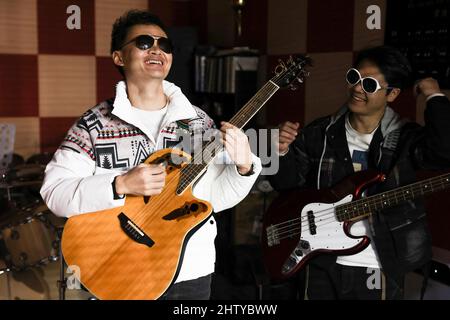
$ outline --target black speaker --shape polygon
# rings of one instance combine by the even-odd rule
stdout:
[[[193,99],[194,85],[194,51],[198,44],[198,33],[196,28],[190,27],[172,27],[168,29],[168,33],[174,45],[173,58],[172,66],[169,74],[166,80],[172,82],[180,88],[190,101]]]

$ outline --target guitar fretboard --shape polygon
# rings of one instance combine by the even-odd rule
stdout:
[[[177,189],[177,194],[180,194],[200,176],[218,153],[222,150],[223,146],[220,141],[212,140],[203,147],[201,152],[196,152],[190,163],[184,167],[181,171],[180,183]],[[262,107],[279,88],[271,79],[239,110],[229,122],[240,129],[244,127],[247,123]]]
[[[414,199],[418,197],[422,196],[446,189],[450,187],[450,173],[448,173],[398,188],[382,193],[337,206],[336,209],[336,217],[338,221],[345,221],[365,216],[374,211],[386,208],[391,207],[405,201]]]

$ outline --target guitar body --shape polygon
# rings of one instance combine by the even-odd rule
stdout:
[[[175,279],[180,267],[187,241],[194,231],[200,227],[211,215],[212,207],[208,202],[197,199],[192,195],[192,188],[188,187],[181,195],[176,194],[182,169],[187,163],[173,163],[172,158],[187,160],[191,157],[177,149],[163,149],[152,154],[144,163],[164,163],[166,167],[166,184],[161,194],[149,197],[127,195],[124,206],[98,212],[73,216],[66,223],[62,238],[62,251],[68,266],[76,266],[80,272],[77,276],[82,284],[97,297],[103,299],[157,299],[165,292]]]
[[[334,207],[360,198],[365,189],[374,184],[383,180],[383,175],[373,171],[362,171],[349,177],[331,189],[313,190],[291,190],[280,194],[271,204],[263,219],[262,247],[264,263],[271,277],[278,280],[282,280],[291,277],[303,267],[313,258],[320,254],[350,255],[360,252],[370,244],[370,240],[367,236],[358,237],[352,236],[350,232],[351,225],[356,221],[347,221],[341,222],[336,219]]]

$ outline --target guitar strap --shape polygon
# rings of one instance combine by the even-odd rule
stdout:
[[[392,169],[394,163],[395,155],[400,135],[401,128],[398,128],[387,135],[384,140],[381,144],[379,152],[379,158],[377,168],[387,175]]]
[[[387,175],[392,169],[394,163],[394,159],[396,152],[402,129],[408,121],[399,117],[389,106],[387,106],[379,127],[376,133],[377,140],[380,142],[380,146],[377,164],[377,168]],[[383,137],[383,133],[386,135]]]

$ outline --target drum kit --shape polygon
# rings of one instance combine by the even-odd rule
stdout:
[[[16,278],[34,268],[44,268],[53,262],[60,261],[62,265],[61,270],[64,270],[60,247],[60,238],[66,219],[56,217],[47,207],[40,196],[39,192],[42,182],[46,165],[51,159],[51,154],[40,154],[31,157],[23,163],[19,160],[0,172],[0,275],[11,275]],[[63,292],[60,287],[60,299]],[[64,286],[62,281],[59,286]]]

